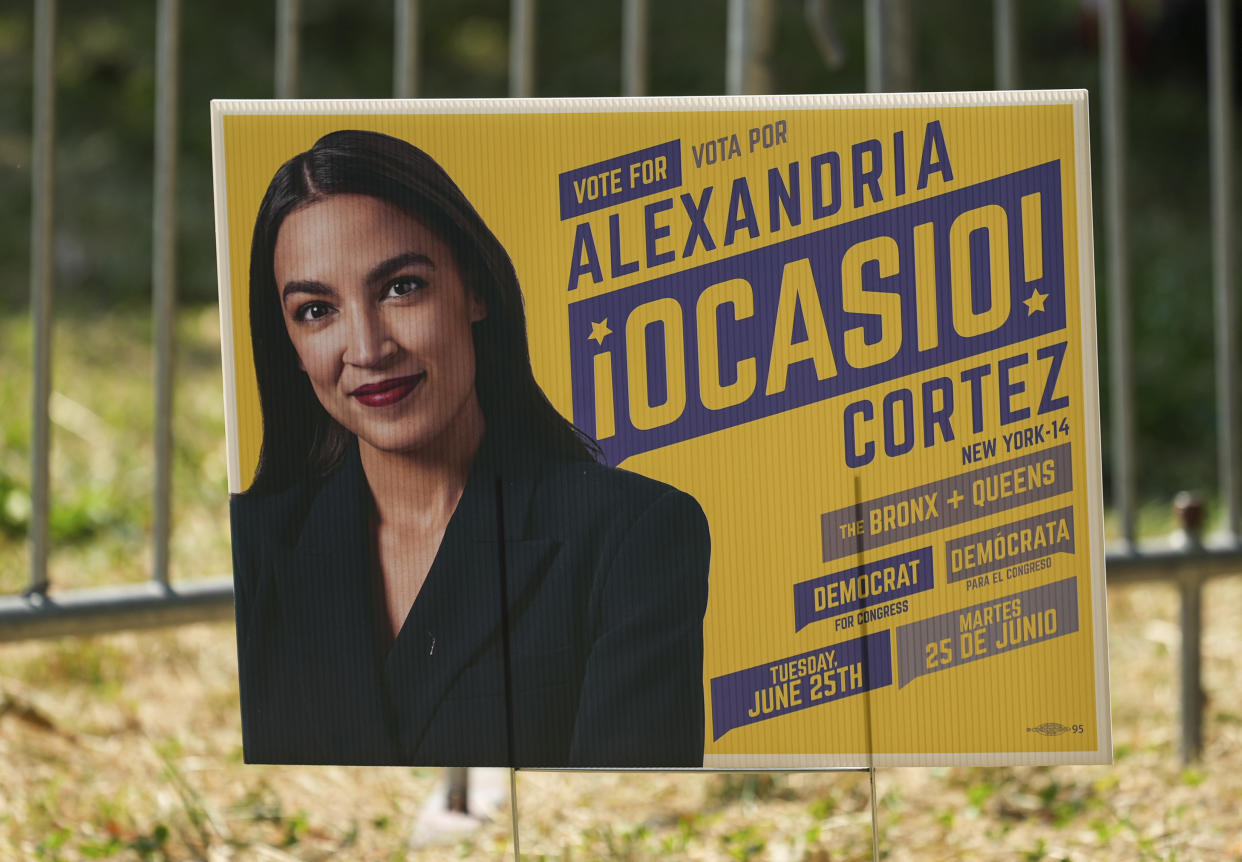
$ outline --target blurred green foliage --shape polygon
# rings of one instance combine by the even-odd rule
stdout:
[[[1204,10],[1202,0],[1133,0],[1127,25],[1129,229],[1140,494],[1160,499],[1181,488],[1215,489],[1215,420]],[[102,308],[146,305],[150,287],[155,19],[152,2],[60,0],[57,25],[55,306],[58,315],[88,315]],[[275,3],[182,3],[178,265],[180,298],[186,304],[213,303],[216,291],[208,117],[209,99],[272,96]],[[30,163],[32,3],[0,7],[0,286],[2,307],[18,314],[27,301]],[[383,97],[392,93],[392,5],[304,0],[299,94],[310,98]],[[420,93],[433,97],[504,96],[507,91],[508,0],[423,0],[421,30]],[[540,0],[538,7],[536,93],[549,96],[611,95],[620,92],[620,1]],[[1093,133],[1101,141],[1097,27],[1090,4],[1081,0],[1020,1],[1019,84],[1024,87],[1085,87],[1092,91]],[[725,0],[651,3],[649,89],[655,95],[716,94],[724,90]],[[916,44],[913,67],[919,90],[986,89],[993,81],[991,4],[961,0],[910,2]],[[778,0],[772,81],[775,92],[855,92],[865,88],[863,3],[838,0],[828,6],[845,56],[841,68],[829,69],[815,50],[800,0]],[[1106,250],[1101,207],[1096,207],[1101,353],[1107,350]],[[1109,471],[1109,361],[1101,355],[1106,483]],[[0,529],[17,529],[20,503],[7,486],[0,504]],[[1097,201],[1102,200],[1100,148],[1093,153]],[[88,506],[81,525],[65,525],[70,534],[93,523]]]
[[[154,412],[151,324],[146,309],[95,310],[58,319],[53,334],[53,393],[50,404],[52,457],[49,526],[53,582],[64,588],[143,580],[149,576]],[[178,317],[178,388],[175,396],[173,468],[174,505],[173,568],[178,575],[202,577],[230,571],[223,411],[217,317],[213,307],[185,309]],[[30,519],[30,328],[22,313],[0,316],[0,455],[0,595],[21,591],[26,582],[29,560],[25,535]]]

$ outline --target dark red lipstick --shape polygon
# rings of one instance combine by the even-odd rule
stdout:
[[[360,386],[348,393],[366,406],[373,407],[385,407],[399,402],[412,392],[425,377],[425,372],[414,375],[389,379]]]

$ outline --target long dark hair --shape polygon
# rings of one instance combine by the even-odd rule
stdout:
[[[577,460],[597,460],[599,446],[556,412],[536,382],[531,368],[522,298],[516,273],[508,254],[448,174],[427,154],[406,142],[374,131],[337,131],[320,138],[310,150],[289,160],[276,172],[262,201],[254,228],[250,266],[250,328],[263,420],[263,438],[257,471],[249,493],[277,492],[300,480],[325,476],[340,464],[354,438],[324,410],[302,370],[285,325],[274,274],[274,251],[281,224],[290,213],[334,194],[361,194],[389,202],[434,230],[452,250],[466,286],[486,307],[486,317],[473,325],[477,392],[489,435],[507,445]]]

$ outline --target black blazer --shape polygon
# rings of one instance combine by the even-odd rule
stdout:
[[[231,504],[242,722],[246,762],[557,767],[665,767],[701,765],[704,747],[702,620],[706,606],[710,544],[706,518],[692,497],[645,477],[599,465],[501,454],[484,442],[426,581],[389,653],[376,648],[373,562],[368,522],[372,504],[356,448],[329,478],[265,496],[235,495]]]

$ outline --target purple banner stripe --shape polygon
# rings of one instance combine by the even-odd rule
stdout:
[[[680,140],[674,140],[559,174],[560,217],[562,221],[681,186],[681,165]]]
[[[827,562],[857,553],[967,522],[1036,501],[1060,495],[1072,490],[1071,443],[1064,443],[1009,460],[825,513],[821,517],[823,560]]]
[[[1063,329],[1066,325],[1064,252],[1059,162],[1052,162],[991,180],[577,302],[568,306],[574,423],[599,441],[609,464],[617,465],[628,457],[876,385]],[[998,327],[981,335],[963,336],[954,328],[950,230],[962,213],[994,205],[1006,212],[1010,314]],[[896,272],[882,276],[877,260],[864,261],[858,274],[863,291],[900,302],[902,341],[893,358],[870,366],[851,367],[844,346],[847,332],[861,329],[869,345],[881,338],[881,321],[875,312],[846,312],[842,272],[847,253],[861,243],[886,238],[897,250]],[[832,370],[805,357],[777,369],[777,378],[769,379],[775,338],[802,346],[809,340],[806,311],[795,313],[789,333],[778,326],[778,311],[796,291],[803,291],[795,306],[816,302],[824,324],[817,331],[835,357]],[[915,230],[925,224],[934,250],[934,287],[938,314],[933,348],[920,345]],[[1042,276],[1026,281],[1022,198],[1040,194]],[[976,231],[969,246],[973,297],[991,288],[985,231]],[[711,298],[707,313],[697,308],[707,289],[727,283],[732,299]],[[1038,292],[1043,310],[1030,314],[1024,303]],[[677,237],[665,251],[674,258],[686,238]],[[715,355],[700,352],[703,343],[715,343]],[[686,204],[671,197],[663,202],[673,208]]]
[[[1071,578],[1002,597],[901,626],[896,630],[900,687],[904,687],[917,677],[990,657],[1079,631],[1077,578]]]
[[[730,730],[854,695],[891,685],[893,677],[891,639],[888,631],[882,631],[820,649],[713,678],[710,683],[713,719],[713,739],[717,740]]]
[[[813,622],[838,616],[865,607],[873,606],[931,589],[934,583],[931,547],[924,547],[902,554],[855,566],[847,570],[794,584],[795,630],[800,630]]]

